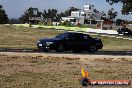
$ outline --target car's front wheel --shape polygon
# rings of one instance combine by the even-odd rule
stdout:
[[[59,44],[56,50],[58,52],[64,52],[65,51],[64,46],[63,44]]]
[[[44,49],[43,50],[44,52],[48,52],[50,50]]]
[[[80,53],[82,51],[78,49],[73,49],[75,50],[71,50],[76,53]]]
[[[88,52],[91,53],[95,53],[97,51],[97,47],[94,45],[90,45]]]

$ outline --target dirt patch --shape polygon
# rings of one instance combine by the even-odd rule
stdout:
[[[89,70],[91,79],[126,79],[131,80],[132,78],[132,61],[132,57],[127,56],[125,57],[117,56],[113,57],[105,56],[99,56],[97,57],[93,55],[85,56],[84,57],[80,55],[75,57],[62,55],[63,56],[47,54],[26,53],[0,53],[0,88],[48,88],[80,88],[81,86],[79,82],[79,80],[81,77],[81,67],[83,67],[88,70]],[[102,86],[92,86],[92,88],[132,88],[132,85],[128,86]]]

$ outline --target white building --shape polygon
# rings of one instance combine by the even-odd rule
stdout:
[[[83,24],[95,24],[99,21],[101,20],[101,16],[104,14],[98,11],[94,8],[94,5],[86,4],[85,6],[84,4],[84,9],[82,10],[77,11],[73,11],[71,12],[71,16],[66,17],[62,17],[62,21],[70,21],[73,25],[77,25],[78,23]]]

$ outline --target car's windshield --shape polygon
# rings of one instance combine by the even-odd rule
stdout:
[[[62,33],[64,34],[60,34],[55,37],[56,38],[67,38],[68,37],[68,33]]]

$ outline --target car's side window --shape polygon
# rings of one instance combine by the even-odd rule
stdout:
[[[84,39],[86,40],[90,40],[92,38],[88,35],[84,35]]]
[[[80,34],[77,34],[75,37],[75,39],[80,40],[84,40],[84,36]],[[85,36],[85,38],[86,38],[86,37]]]
[[[74,34],[73,33],[70,37],[71,40],[76,40],[77,38],[78,37]]]
[[[72,40],[74,36],[71,34],[66,34],[65,37],[66,39],[71,40]]]
[[[88,36],[84,35],[83,38],[84,39],[88,39]]]
[[[63,36],[67,39],[69,39],[69,35],[67,34],[66,34]]]
[[[85,40],[90,39],[90,36],[81,34],[69,34],[67,37],[68,39],[73,40]]]

